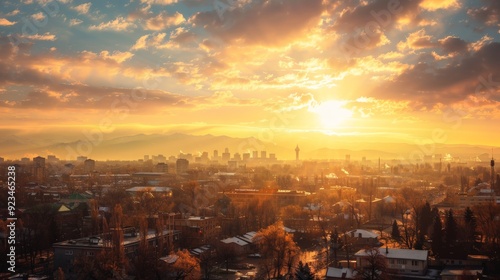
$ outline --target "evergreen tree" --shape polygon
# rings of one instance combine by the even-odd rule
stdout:
[[[467,207],[464,213],[464,222],[465,228],[464,233],[465,237],[464,240],[467,244],[468,246],[472,247],[477,239],[477,221],[475,216],[472,210],[468,207]]]
[[[422,205],[420,213],[420,228],[419,230],[421,235],[426,235],[433,222],[432,216],[431,213],[432,211],[429,202],[425,201],[427,202],[423,205]]]
[[[394,220],[392,226],[392,230],[391,235],[392,239],[397,240],[395,241],[400,241],[401,237],[400,230],[399,232],[399,227],[396,221],[397,220]]]
[[[434,215],[434,221],[432,235],[432,250],[434,254],[435,255],[439,256],[441,254],[443,246],[443,235],[441,218],[440,218],[439,214],[435,214],[437,215]]]
[[[454,216],[452,208],[446,212],[445,229],[445,234],[444,239],[446,248],[448,252],[453,253],[457,238],[458,232],[458,227],[457,222]]]
[[[303,261],[299,261],[299,263],[295,273],[295,279],[300,280],[313,280],[315,279],[315,275],[311,270],[308,264],[306,262],[305,266],[302,262]]]

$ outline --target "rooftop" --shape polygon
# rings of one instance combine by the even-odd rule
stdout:
[[[243,240],[236,237],[230,237],[232,238],[227,238],[220,241],[226,244],[233,243],[234,243],[240,246],[244,246],[249,244],[248,242],[244,241]]]
[[[380,254],[385,256],[386,258],[393,259],[419,260],[423,261],[427,260],[428,254],[428,250],[412,250],[408,249],[388,248],[374,248],[379,251]],[[368,252],[364,249],[362,249],[355,253],[356,258],[357,257],[361,257],[368,256]],[[385,253],[387,249],[388,253]]]
[[[352,278],[356,275],[356,271],[350,268],[342,268],[328,267],[326,276],[329,277],[333,277],[343,279],[348,279]]]
[[[378,238],[378,235],[371,231],[361,229],[358,229],[347,232],[346,234],[351,235],[352,235],[353,233],[354,237],[359,237],[360,233],[361,234],[361,238]]]

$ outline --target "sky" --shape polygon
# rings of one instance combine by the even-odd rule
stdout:
[[[254,137],[263,141],[287,144],[299,139],[304,142],[325,141],[330,135],[339,141],[467,144],[496,145],[499,139],[500,95],[500,1],[490,0],[342,0],[138,0],[125,1],[33,0],[12,1],[4,0],[0,12],[0,138],[18,137],[47,142],[75,141],[97,132],[105,138],[139,134],[168,134],[175,133],[225,135],[236,137]]]

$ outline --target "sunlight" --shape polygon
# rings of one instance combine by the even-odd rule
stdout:
[[[325,129],[332,129],[337,128],[352,117],[353,113],[352,111],[343,107],[347,103],[344,101],[329,100],[321,103],[314,107],[313,107],[311,111],[317,114],[322,124]]]

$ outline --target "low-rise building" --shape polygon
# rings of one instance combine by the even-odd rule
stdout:
[[[378,247],[382,245],[383,244],[379,241],[379,237],[378,234],[374,233],[373,231],[361,229],[356,229],[345,233],[345,239],[350,246],[355,250],[357,249],[361,249],[367,247]]]
[[[416,250],[393,248],[375,248],[379,254],[384,256],[387,261],[387,266],[390,272],[400,275],[425,275],[428,267],[428,250]],[[360,249],[355,255],[358,268],[367,266],[368,262],[367,258],[369,257],[370,251],[365,249]]]
[[[53,244],[54,256],[54,268],[61,268],[66,275],[70,276],[74,274],[75,270],[73,266],[75,260],[79,257],[92,257],[104,251],[112,250],[111,233],[76,239],[73,239]],[[160,240],[164,244],[163,248],[177,248],[180,232],[178,231],[165,230],[158,236],[154,230],[148,230],[146,237],[147,242],[151,245],[156,247]],[[120,230],[123,232],[123,240],[122,244],[126,257],[132,260],[137,254],[141,237],[135,228],[125,228]],[[158,252],[158,256],[162,256],[166,252]]]
[[[211,240],[216,240],[220,232],[220,227],[218,218],[214,217],[196,216],[176,217],[174,221],[174,229],[179,230],[182,234],[181,243],[183,247],[188,248],[192,248],[204,245]]]

